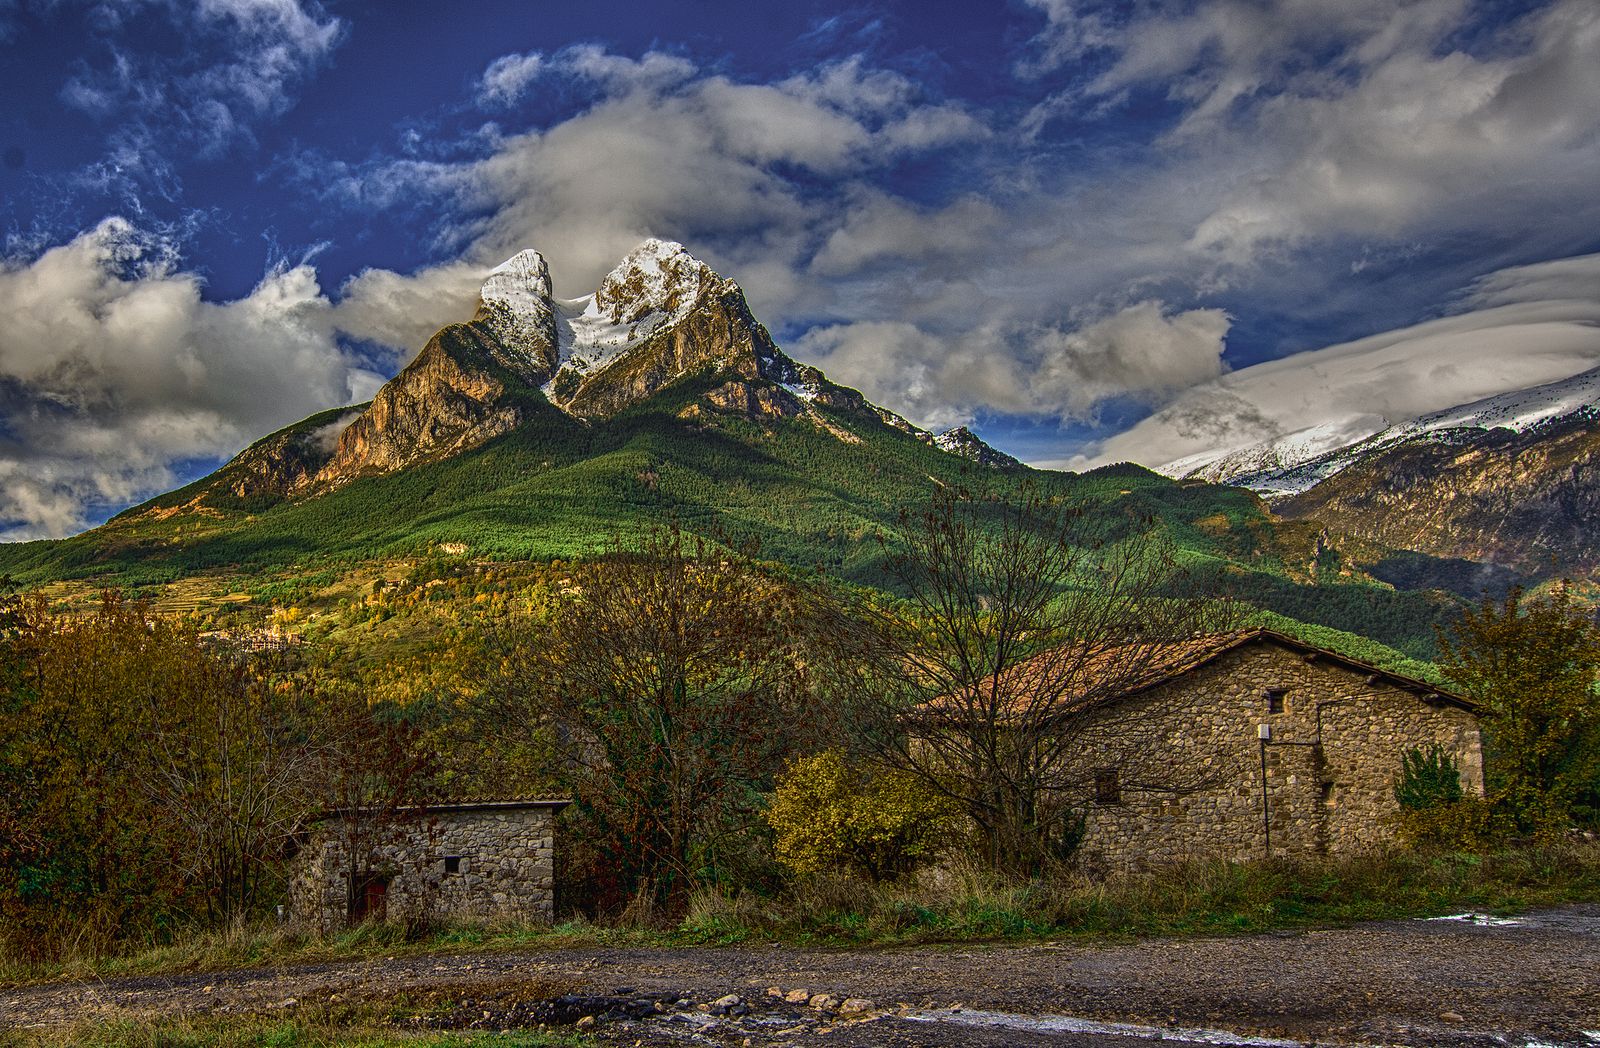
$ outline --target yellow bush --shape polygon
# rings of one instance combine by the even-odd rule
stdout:
[[[1471,851],[1482,850],[1504,834],[1505,827],[1499,825],[1493,807],[1479,797],[1465,797],[1453,801],[1420,808],[1402,808],[1397,816],[1400,833],[1404,840],[1416,847]]]
[[[898,878],[934,860],[949,842],[956,826],[956,811],[951,802],[908,773],[889,769],[868,770],[850,764],[837,750],[795,760],[778,783],[765,817],[776,833],[775,852],[779,862],[800,873],[851,870],[875,879]]]

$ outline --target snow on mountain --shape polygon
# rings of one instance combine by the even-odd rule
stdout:
[[[1157,468],[1158,472],[1184,479],[1200,479],[1215,483],[1225,483],[1237,477],[1291,468],[1362,440],[1389,427],[1389,420],[1380,415],[1358,415],[1347,418],[1334,420],[1293,432],[1275,439],[1224,452],[1209,451],[1179,459]]]
[[[487,319],[498,337],[511,346],[549,344],[543,387],[549,396],[564,372],[582,379],[591,376],[626,356],[628,352],[685,319],[705,292],[721,279],[707,265],[689,254],[681,244],[650,238],[627,255],[603,280],[595,293],[575,299],[554,299],[544,258],[531,249],[520,252],[492,271],[484,285],[479,319]]]
[[[596,303],[596,295],[592,294],[578,299],[555,301],[558,356],[556,370],[544,387],[547,395],[553,387],[556,375],[569,370],[585,376],[596,373],[625,355],[669,322],[665,314],[647,313],[636,322],[618,323]]]
[[[1183,479],[1197,479],[1249,487],[1270,498],[1301,493],[1374,452],[1413,440],[1457,441],[1467,432],[1481,432],[1500,427],[1519,432],[1545,421],[1600,405],[1600,367],[1555,382],[1498,395],[1426,415],[1395,426],[1378,415],[1359,415],[1318,425],[1271,440],[1221,453],[1212,452],[1177,460],[1158,468],[1158,472]]]
[[[1565,379],[1528,389],[1498,395],[1458,407],[1444,410],[1395,427],[1397,434],[1413,435],[1440,429],[1461,427],[1504,428],[1522,432],[1543,421],[1567,415],[1583,408],[1600,404],[1600,367]]]
[[[505,347],[521,354],[525,364],[538,373],[548,369],[554,361],[557,338],[551,279],[546,261],[539,251],[526,248],[493,269],[485,279],[480,292],[480,305],[474,320],[484,323]]]
[[[680,243],[649,238],[626,256],[604,279],[594,295],[596,306],[615,323],[636,323],[652,315],[659,315],[656,326],[665,326],[681,321],[690,311],[703,292],[721,279],[708,265],[693,256]]]

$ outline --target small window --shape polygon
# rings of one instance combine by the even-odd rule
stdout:
[[[1099,768],[1095,773],[1094,784],[1094,796],[1097,804],[1121,804],[1121,793],[1118,769],[1114,767]]]
[[[1285,712],[1285,700],[1288,689],[1278,688],[1271,688],[1266,691],[1268,714],[1280,714]]]
[[[456,855],[444,856],[444,872],[447,874],[459,874],[461,870],[461,857]]]
[[[1325,781],[1320,784],[1320,799],[1322,804],[1326,806],[1333,806],[1335,801],[1335,784],[1331,781]]]

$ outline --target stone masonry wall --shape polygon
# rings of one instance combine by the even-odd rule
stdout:
[[[1438,743],[1456,760],[1466,792],[1483,794],[1482,750],[1476,715],[1455,705],[1425,699],[1393,684],[1264,639],[1244,645],[1175,680],[1110,707],[1101,713],[1102,729],[1081,756],[1086,769],[1116,767],[1121,803],[1098,803],[1087,786],[1066,802],[1085,813],[1085,832],[1079,855],[1088,868],[1106,871],[1136,869],[1195,857],[1260,858],[1267,854],[1266,822],[1270,820],[1272,856],[1296,858],[1350,855],[1392,840],[1397,803],[1392,790],[1406,749]],[[1138,747],[1117,744],[1120,724],[1140,723]],[[1272,738],[1265,748],[1265,820],[1260,724],[1269,724]],[[1282,712],[1269,713],[1270,691],[1282,690]],[[1182,791],[1162,790],[1163,784],[1184,786]]]
[[[425,810],[379,831],[352,825],[335,815],[320,824],[296,860],[290,887],[290,920],[298,926],[330,933],[348,922],[349,874],[385,878],[384,918],[390,921],[528,922],[552,920],[554,899],[554,817],[560,806],[542,805],[489,805]],[[353,844],[361,859],[352,866],[348,858]]]

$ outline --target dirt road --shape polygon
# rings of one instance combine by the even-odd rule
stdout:
[[[626,1044],[1116,1044],[1157,1037],[1201,1043],[1271,1046],[1260,1040],[1351,1044],[1600,1046],[1600,905],[1536,912],[1513,920],[1445,920],[1374,923],[1350,928],[1229,938],[878,950],[820,950],[789,948],[565,948],[514,953],[438,956],[0,989],[0,1029],[133,1013],[283,1011],[335,1002],[401,1002],[394,1013],[399,1025],[501,1029],[576,1022],[602,1040]]]

